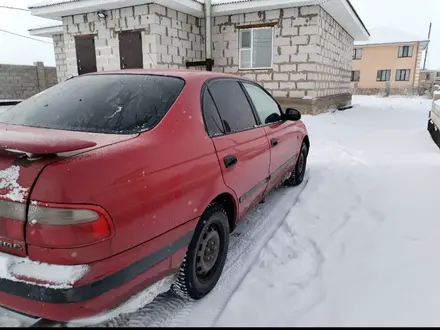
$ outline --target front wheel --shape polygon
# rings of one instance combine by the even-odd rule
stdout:
[[[225,264],[229,243],[229,225],[227,213],[220,204],[214,203],[208,206],[196,227],[193,238],[190,243],[182,265],[178,275],[177,281],[173,286],[173,291],[182,296],[188,296],[194,299],[201,299],[211,291],[217,283],[220,277]]]
[[[294,170],[290,176],[286,181],[287,186],[295,186],[299,185],[303,182],[306,170],[307,162],[308,150],[307,146],[305,142],[303,142],[301,148],[297,161],[296,165]]]

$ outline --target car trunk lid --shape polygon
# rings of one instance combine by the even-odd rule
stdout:
[[[26,243],[25,236],[26,214],[30,201],[29,197],[34,184],[42,170],[50,163],[76,155],[83,152],[134,138],[137,134],[124,135],[91,133],[78,132],[0,124],[0,251],[20,256],[26,256]]]

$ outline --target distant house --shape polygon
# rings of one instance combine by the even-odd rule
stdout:
[[[427,70],[421,70],[420,73],[419,82],[420,86],[432,87],[432,85],[436,83],[440,85],[440,69],[434,70],[429,70],[425,69]]]
[[[30,7],[32,15],[58,20],[62,25],[29,30],[32,35],[54,38],[59,82],[68,77],[96,71],[135,68],[196,68],[243,75],[260,83],[272,93],[283,105],[295,107],[307,113],[318,113],[330,107],[351,104],[350,81],[353,40],[368,40],[369,33],[353,7],[348,0],[317,1],[313,0],[212,0],[212,6],[208,0],[157,0],[153,1],[137,0],[46,0]]]
[[[353,92],[360,94],[371,94],[381,92],[388,88],[391,94],[412,93],[416,93],[419,86],[419,82],[422,62],[423,53],[429,43],[425,38],[414,36],[402,31],[398,31],[388,28],[378,28],[376,29],[371,29],[371,38],[367,41],[356,42],[353,51],[353,57],[351,79]]]

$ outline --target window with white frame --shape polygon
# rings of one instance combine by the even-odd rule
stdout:
[[[270,68],[272,68],[273,46],[273,27],[265,27],[263,28],[256,28],[244,29],[240,31],[240,38],[239,42],[240,50],[240,69]]]
[[[407,46],[400,46],[398,50],[398,57],[401,58],[408,57],[412,57],[413,53],[413,46],[411,45]]]
[[[409,81],[410,79],[410,69],[400,69],[396,70],[396,81]]]

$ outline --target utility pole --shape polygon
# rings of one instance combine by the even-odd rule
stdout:
[[[428,36],[428,44],[426,50],[424,62],[423,69],[426,70],[426,64],[428,55],[428,51],[430,39],[431,34],[432,22],[430,22]]]

